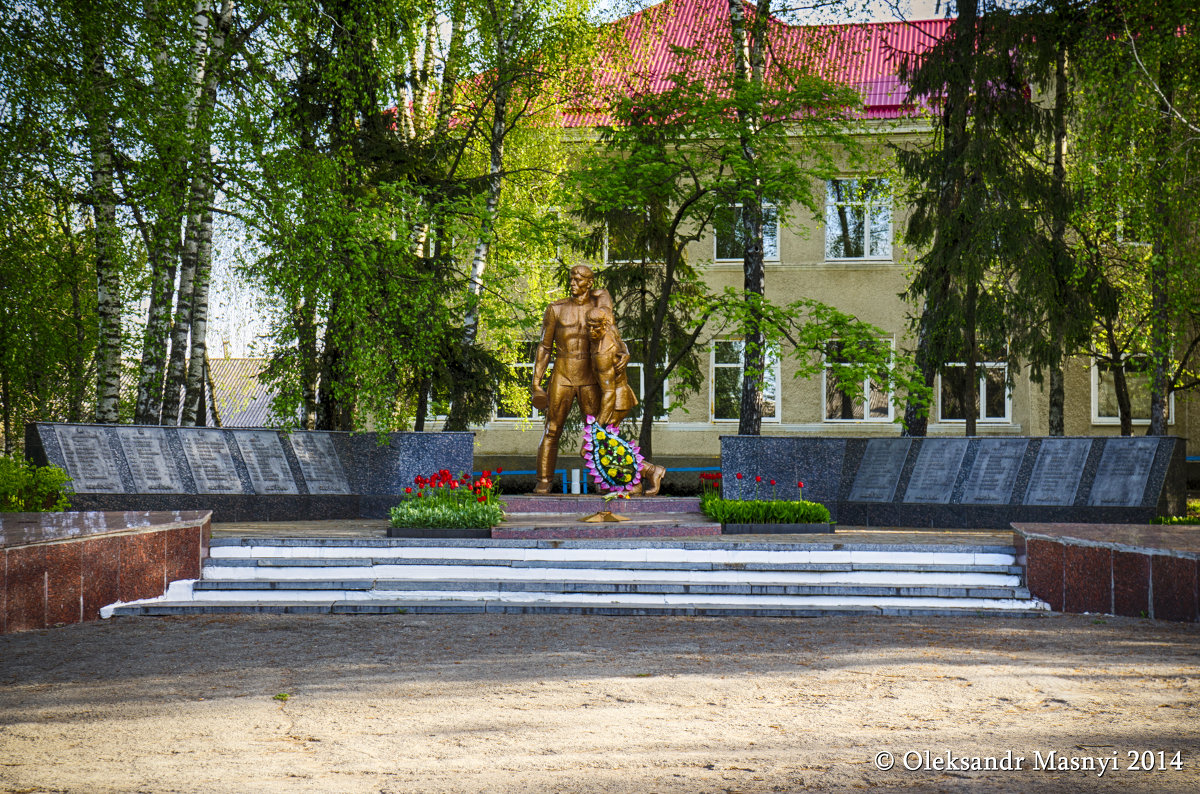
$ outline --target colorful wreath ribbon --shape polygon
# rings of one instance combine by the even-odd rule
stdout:
[[[640,482],[642,464],[644,460],[637,445],[620,437],[618,428],[614,426],[601,426],[593,416],[587,416],[584,430],[583,447],[586,466],[594,482],[599,489],[618,493],[632,491]]]

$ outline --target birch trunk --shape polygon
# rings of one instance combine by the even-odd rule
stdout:
[[[180,259],[179,283],[174,320],[170,335],[170,355],[166,371],[162,411],[162,425],[175,425],[180,418],[181,404],[185,387],[189,348],[188,340],[192,324],[193,297],[205,181],[207,177],[200,165],[206,158],[207,138],[198,122],[205,96],[206,72],[210,67],[209,42],[210,23],[213,10],[211,0],[197,0],[193,20],[192,71],[190,80],[192,93],[187,106],[185,127],[192,144],[188,171],[190,176],[185,227],[185,243]]]
[[[472,261],[468,283],[468,305],[465,313],[463,341],[466,346],[474,345],[477,338],[484,277],[501,193],[508,101],[511,95],[513,75],[510,61],[516,46],[516,37],[520,31],[524,14],[522,0],[514,0],[510,16],[505,20],[493,0],[489,0],[488,7],[496,28],[496,74],[498,82],[493,99],[493,116],[489,149],[489,172],[486,202]],[[461,400],[454,399],[443,427],[444,431],[460,431],[468,429]]]
[[[466,345],[473,344],[478,334],[479,307],[483,292],[483,280],[501,192],[507,108],[512,89],[512,76],[510,72],[510,61],[524,14],[521,0],[515,0],[509,20],[503,20],[497,10],[494,2],[489,2],[489,8],[498,27],[496,38],[498,83],[493,102],[493,118],[489,151],[489,172],[487,200],[473,257],[468,285],[469,301],[464,323]]]
[[[119,234],[116,222],[116,198],[113,191],[114,173],[114,152],[111,134],[110,79],[106,67],[101,35],[84,22],[81,32],[86,79],[84,106],[91,163],[90,201],[96,253],[98,334],[96,356],[96,397],[95,422],[105,424],[117,423],[121,368],[122,301],[118,250]]]
[[[232,23],[233,0],[224,0],[212,30],[204,90],[197,116],[198,141],[193,179],[193,191],[198,184],[199,227],[197,236],[196,273],[192,287],[190,330],[190,344],[184,394],[183,425],[195,425],[203,416],[204,375],[207,370],[207,317],[212,258],[213,214],[212,206],[215,198],[215,190],[211,148],[211,127],[219,80],[223,72],[226,41]]]
[[[206,206],[203,212],[199,235],[200,240],[196,260],[190,335],[191,341],[181,425],[196,426],[203,413],[204,374],[206,370],[207,358],[206,338],[207,334],[208,300],[212,254],[212,230],[213,214],[211,208]],[[209,205],[212,200],[212,189],[210,185],[205,197]]]

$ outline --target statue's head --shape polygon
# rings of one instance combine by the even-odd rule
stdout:
[[[590,291],[594,280],[594,274],[591,268],[585,265],[576,265],[571,268],[570,275],[570,292],[572,296],[577,298],[582,296]]]
[[[597,340],[601,339],[613,323],[613,315],[605,308],[597,308],[588,309],[586,316],[586,321],[591,335],[593,339]]]

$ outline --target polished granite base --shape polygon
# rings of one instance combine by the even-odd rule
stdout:
[[[130,601],[161,596],[171,581],[199,578],[202,562],[208,552],[211,512],[134,512],[0,513],[0,633],[44,628],[98,619],[100,608],[118,601]]]
[[[1026,561],[1028,590],[1059,612],[1099,613],[1196,623],[1200,615],[1200,530],[1188,526],[1147,525],[1045,524],[1014,523],[1018,553]]]

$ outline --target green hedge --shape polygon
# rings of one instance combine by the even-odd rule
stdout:
[[[392,527],[407,527],[445,529],[460,528],[488,528],[503,522],[504,510],[499,505],[479,503],[471,504],[450,504],[429,499],[427,500],[407,500],[391,509],[390,518]]]
[[[38,467],[20,458],[0,455],[0,512],[62,512],[70,507],[68,496],[71,492],[68,486],[70,479],[62,469],[54,466]]]
[[[702,501],[702,510],[707,516],[724,524],[774,523],[789,524],[828,523],[832,520],[829,510],[822,504],[806,501],[764,500],[729,500],[716,498]]]

